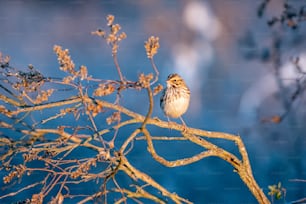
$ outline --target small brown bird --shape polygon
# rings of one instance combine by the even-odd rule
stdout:
[[[190,97],[190,91],[185,82],[178,74],[174,73],[169,75],[166,82],[167,83],[167,87],[163,90],[163,93],[160,99],[160,106],[163,111],[168,118],[169,120],[169,117],[174,118],[180,118],[180,119],[185,126],[187,126],[186,125],[181,116],[187,111],[189,105]]]

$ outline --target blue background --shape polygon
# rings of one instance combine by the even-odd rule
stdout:
[[[128,37],[120,45],[118,57],[124,76],[131,80],[137,80],[140,73],[148,73],[153,71],[147,58],[143,45],[149,36],[154,35],[160,37],[160,51],[154,58],[160,73],[160,81],[164,86],[167,75],[176,72],[183,76],[191,91],[191,102],[189,110],[183,117],[188,126],[211,131],[226,132],[241,136],[247,148],[255,178],[266,194],[268,185],[277,184],[280,180],[287,191],[286,201],[292,201],[306,196],[305,183],[288,181],[291,179],[306,179],[305,162],[305,98],[302,94],[293,104],[291,111],[280,124],[262,122],[263,119],[286,112],[282,100],[283,95],[289,98],[295,87],[295,80],[300,75],[290,72],[290,57],[300,56],[304,53],[305,43],[302,36],[306,31],[302,21],[298,30],[293,30],[285,26],[267,26],[267,20],[280,15],[283,9],[283,1],[271,1],[263,17],[258,19],[257,8],[261,1],[243,0],[187,1],[143,1],[139,0],[125,1],[98,1],[94,0],[62,1],[13,1],[0,1],[0,51],[5,55],[10,55],[12,66],[24,69],[28,64],[32,64],[46,76],[63,76],[52,48],[56,44],[68,49],[76,66],[86,65],[91,76],[104,79],[118,79],[111,55],[110,47],[102,40],[96,36],[91,35],[91,31],[106,27],[105,17],[109,14],[115,15],[115,23],[119,23]],[[209,158],[187,166],[175,168],[167,168],[154,161],[146,151],[145,141],[137,141],[129,157],[131,163],[154,178],[169,190],[196,203],[257,203],[230,165],[217,158]],[[169,148],[169,142],[156,142],[157,151],[166,158],[174,160],[201,151],[199,147],[186,141],[175,144]],[[284,71],[280,78],[287,81],[285,85],[286,94],[281,93],[275,83],[275,68],[271,60],[265,60],[269,54],[269,50],[275,36],[279,36],[283,39],[282,44],[280,69]],[[147,99],[145,92],[127,91],[123,96],[120,103],[138,113],[145,114],[148,108],[144,105]],[[167,120],[160,109],[158,95],[155,99],[154,116]],[[157,135],[176,135],[170,130],[163,130],[152,128],[152,132]],[[220,141],[215,141],[233,152],[237,151],[234,144]],[[129,134],[135,126],[122,130],[121,135]],[[78,187],[83,191],[90,192],[91,188]],[[17,198],[9,198],[5,202],[14,202]],[[42,113],[38,113],[37,117],[43,118]],[[101,122],[101,129],[107,125]],[[57,123],[49,124],[56,127]]]

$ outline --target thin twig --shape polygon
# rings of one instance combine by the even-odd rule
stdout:
[[[155,84],[158,80],[159,76],[159,72],[155,64],[153,57],[149,59],[151,60],[150,61],[153,68],[155,72],[155,78],[151,84],[151,85]]]
[[[117,54],[115,53],[113,53],[113,58],[115,66],[119,75],[120,79],[121,82],[124,83],[124,79],[122,73],[121,74],[121,69],[118,62]]]
[[[15,192],[12,192],[8,194],[2,195],[4,196],[0,196],[0,200],[1,199],[8,197],[14,196],[22,192],[23,191],[27,190],[28,189],[33,188],[38,185],[42,185],[43,183],[43,181],[35,183],[34,183],[26,186],[22,188]]]

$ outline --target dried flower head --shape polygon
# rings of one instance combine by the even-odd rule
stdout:
[[[43,103],[41,102],[48,101],[49,97],[51,96],[54,91],[54,89],[50,89],[46,91],[42,90],[37,96],[34,102],[36,104]]]
[[[268,188],[269,190],[268,195],[272,196],[270,197],[275,197],[276,200],[280,200],[285,194],[286,193],[286,189],[282,187],[281,181],[280,183],[279,181],[277,185],[269,185]]]
[[[283,120],[282,119],[280,116],[276,115],[271,118],[271,122],[275,123],[279,123]]]
[[[0,67],[3,68],[10,66],[9,65],[10,57],[8,56],[3,57],[2,53],[0,51]]]
[[[116,42],[117,38],[115,34],[110,33],[106,38],[107,43],[110,44],[116,44]]]
[[[118,37],[118,41],[120,41],[126,38],[127,36],[125,32],[121,32],[123,33],[120,33]]]
[[[58,58],[58,61],[60,65],[60,70],[62,70],[66,72],[70,73],[74,75],[76,73],[75,68],[75,66],[69,54],[69,50],[67,49],[63,50],[61,46],[55,45],[53,51],[57,54]]]
[[[16,81],[13,84],[13,88],[19,90],[23,90],[26,92],[33,92],[37,91],[37,89],[43,85],[46,78],[38,71],[33,67],[29,67],[29,71],[18,71],[13,74],[14,73],[10,73],[10,75],[16,77]]]
[[[114,24],[116,25],[112,25],[111,28],[111,33],[114,35],[116,35],[119,31],[121,28],[122,27],[118,24]]]
[[[39,193],[37,194],[33,194],[31,200],[31,204],[42,204],[43,203],[43,199],[44,197],[43,193]]]
[[[83,65],[80,67],[79,73],[81,80],[87,79],[88,75],[87,67]]]
[[[95,35],[102,37],[105,37],[105,33],[106,35],[105,31],[104,31],[100,29],[99,29],[95,31],[90,32],[92,33],[90,34]]]
[[[121,116],[120,112],[114,112],[113,114],[106,119],[107,124],[109,125],[115,122],[119,122],[121,120]]]
[[[92,158],[94,159],[89,159],[89,160],[85,162],[80,164],[76,170],[77,171],[75,171],[70,174],[71,178],[75,179],[77,178],[83,174],[88,174],[88,171],[90,171],[91,167],[96,167],[97,165],[97,158]]]
[[[156,37],[153,36],[149,37],[147,41],[145,43],[145,47],[147,55],[147,56],[149,59],[153,58],[154,55],[157,54],[158,50],[160,46],[159,41],[159,37]]]
[[[62,81],[63,81],[64,84],[68,84],[72,82],[76,77],[74,76],[66,76],[68,77],[64,77]]]
[[[150,86],[150,82],[153,78],[154,77],[152,73],[147,74],[149,75],[144,75],[142,72],[139,77],[139,82],[143,88],[146,88]]]
[[[158,84],[155,88],[154,86],[153,93],[154,97],[156,95],[161,91],[163,90],[163,86],[160,84]]]
[[[22,155],[25,162],[27,162],[35,160],[39,159],[38,158],[38,152],[33,150],[28,151],[27,153],[25,153]]]
[[[106,18],[108,23],[106,24],[109,26],[111,26],[113,24],[115,17],[112,15],[108,15]]]
[[[26,170],[26,166],[25,166],[21,164],[20,164],[16,166],[13,166],[14,171],[13,169],[7,176],[3,177],[3,181],[6,185],[6,183],[10,183],[15,177],[20,178],[21,178],[23,174],[24,174]]]
[[[100,29],[96,30],[98,31],[93,31],[92,34],[95,35],[102,37],[105,39],[106,39],[107,43],[111,45],[112,49],[112,53],[115,54],[117,53],[119,46],[118,44],[119,42],[127,37],[126,33],[123,32],[119,33],[120,29],[121,31],[121,26],[118,24],[113,24],[114,22],[115,17],[113,15],[109,15],[106,18],[107,22],[107,26],[110,28],[110,32],[108,35],[104,30]]]
[[[103,109],[102,102],[98,100],[93,101],[91,100],[87,102],[86,103],[86,114],[90,115],[88,114],[92,113],[92,116],[95,117],[98,113],[102,112]]]
[[[114,92],[115,91],[115,87],[111,84],[99,84],[99,86],[94,92],[94,96],[103,96],[108,95]]]

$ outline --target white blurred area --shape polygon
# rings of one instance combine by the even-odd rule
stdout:
[[[267,74],[258,79],[253,85],[245,91],[241,98],[239,108],[239,112],[241,119],[246,123],[243,125],[252,125],[258,121],[257,111],[267,98],[272,96],[278,92],[279,88],[277,83],[275,74],[271,73],[267,73]],[[299,72],[295,66],[292,61],[288,60],[288,62],[283,65],[280,69],[279,77],[282,81],[283,87],[288,87],[293,86],[296,82],[296,80],[305,75]],[[299,64],[302,72],[306,72],[306,53],[302,53],[299,57]]]
[[[215,59],[213,43],[219,36],[221,31],[221,25],[219,21],[212,11],[208,3],[201,1],[189,1],[185,6],[183,11],[182,20],[185,26],[183,29],[188,29],[195,37],[190,41],[180,41],[174,45],[172,51],[174,72],[181,74],[191,89],[192,104],[189,109],[193,114],[198,113],[202,110],[201,89],[203,83],[207,77],[207,72],[212,65]]]
[[[221,26],[219,21],[216,16],[215,16],[211,10],[210,6],[205,2],[201,1],[189,1],[184,10],[183,16],[183,20],[186,25],[186,26],[202,35],[203,37],[209,41],[212,41],[216,39],[219,35],[221,30]]]

